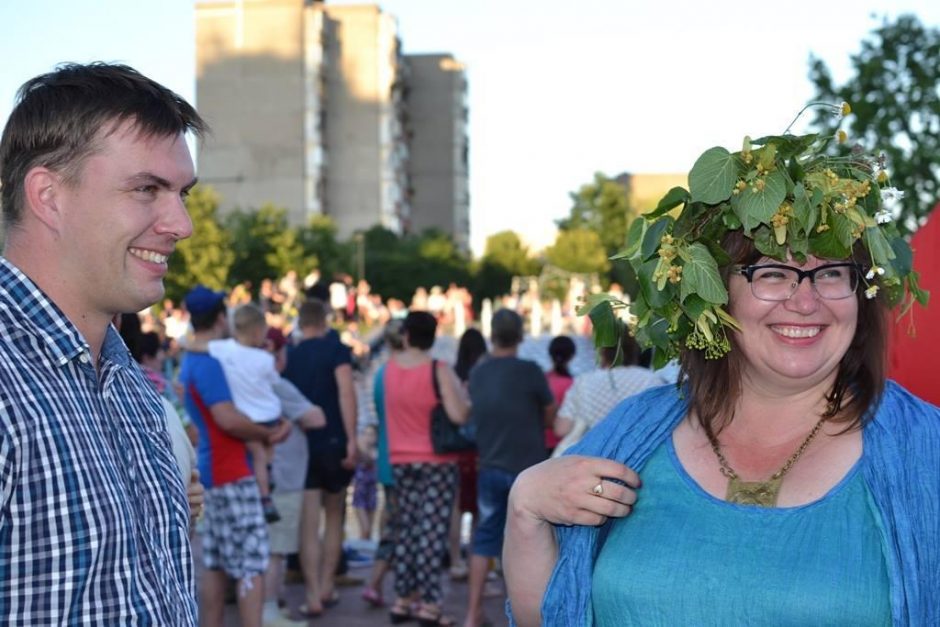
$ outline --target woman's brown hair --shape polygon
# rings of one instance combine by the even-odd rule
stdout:
[[[858,310],[855,334],[839,365],[837,375],[832,387],[826,395],[827,409],[824,415],[833,422],[846,423],[846,431],[863,427],[873,414],[867,410],[879,399],[884,388],[886,374],[887,310],[881,297],[870,299],[865,297],[863,289],[859,288],[856,294]],[[740,387],[743,368],[743,356],[737,342],[736,332],[728,330],[732,350],[721,359],[706,359],[703,350],[685,349],[680,356],[680,384],[684,384],[689,400],[690,415],[695,415],[708,434],[713,436],[729,423],[741,391]],[[721,268],[722,279],[727,288],[733,265],[754,263],[763,256],[741,231],[731,231],[724,238],[722,246],[731,258],[731,264]],[[860,243],[854,250],[852,259],[861,265],[869,258]],[[716,393],[719,389],[727,392]]]

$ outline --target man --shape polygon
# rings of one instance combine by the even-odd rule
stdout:
[[[313,403],[321,407],[325,414],[327,423],[325,428],[307,432],[309,459],[301,516],[301,562],[305,577],[306,603],[300,610],[302,615],[309,617],[320,615],[324,608],[336,604],[339,595],[335,589],[335,574],[342,549],[345,496],[355,468],[357,407],[351,365],[351,351],[328,326],[329,309],[325,302],[311,298],[300,307],[298,320],[303,340],[289,352],[283,376],[294,384]],[[322,543],[319,535],[321,510],[325,518],[324,535]]]
[[[179,376],[187,412],[199,431],[198,460],[200,474],[206,487],[205,504],[205,522],[202,533],[202,548],[205,571],[201,585],[202,624],[222,627],[225,589],[227,576],[237,580],[237,604],[242,625],[254,627],[261,624],[264,594],[262,577],[268,567],[269,549],[267,531],[257,483],[250,465],[244,440],[258,440],[273,443],[283,440],[289,433],[290,425],[282,420],[274,429],[255,423],[236,409],[221,363],[209,354],[209,342],[227,336],[228,328],[225,294],[199,285],[186,295],[184,303],[190,314],[193,336],[183,357]]]
[[[172,454],[162,403],[110,323],[116,314],[141,310],[162,298],[168,259],[177,242],[193,232],[183,199],[195,182],[193,165],[184,135],[188,130],[200,135],[207,128],[194,109],[174,93],[124,65],[64,65],[23,85],[0,141],[0,193],[6,238],[0,265],[0,623],[23,625],[56,624],[133,624],[196,625],[196,609],[186,493]]]
[[[470,565],[468,611],[465,627],[475,627],[483,623],[482,599],[490,560],[501,555],[509,491],[517,475],[530,466],[545,460],[547,453],[544,443],[544,428],[553,418],[556,407],[543,372],[535,362],[518,358],[517,349],[523,338],[523,321],[517,313],[508,309],[502,309],[493,314],[491,328],[492,350],[490,358],[479,363],[471,372],[469,383],[471,403],[471,422],[474,426],[479,457],[478,492],[479,521],[473,539]]]

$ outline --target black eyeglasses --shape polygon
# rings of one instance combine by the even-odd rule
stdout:
[[[818,296],[828,300],[837,300],[850,297],[856,292],[862,268],[858,264],[850,262],[824,264],[810,270],[802,270],[788,265],[776,264],[739,265],[732,268],[732,272],[744,276],[750,284],[752,293],[758,299],[768,301],[786,301],[796,292],[803,278],[808,278]]]

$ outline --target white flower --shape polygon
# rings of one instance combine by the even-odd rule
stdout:
[[[875,298],[879,290],[878,285],[872,285],[865,290],[865,296],[867,299],[871,299]]]
[[[872,266],[865,276],[866,280],[873,280],[876,274],[880,276],[885,274],[885,269],[881,267],[876,266]]]
[[[874,218],[878,224],[885,224],[891,222],[893,217],[891,211],[887,209],[883,209],[875,213]]]
[[[899,201],[904,198],[904,191],[899,190],[894,187],[889,187],[881,189],[881,194],[882,200],[886,203],[890,202]]]

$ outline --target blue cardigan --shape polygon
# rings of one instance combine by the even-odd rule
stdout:
[[[881,517],[880,523],[890,581],[892,616],[895,625],[940,625],[940,469],[940,409],[915,397],[893,382],[888,382],[873,419],[865,428],[863,438],[862,473]],[[603,421],[592,429],[569,453],[610,458],[640,470],[655,449],[668,437],[687,413],[687,407],[674,386],[663,386],[646,391],[624,401]],[[544,595],[541,609],[543,625],[590,626],[593,622],[590,584],[595,558],[610,523],[601,527],[556,526],[559,557]]]

